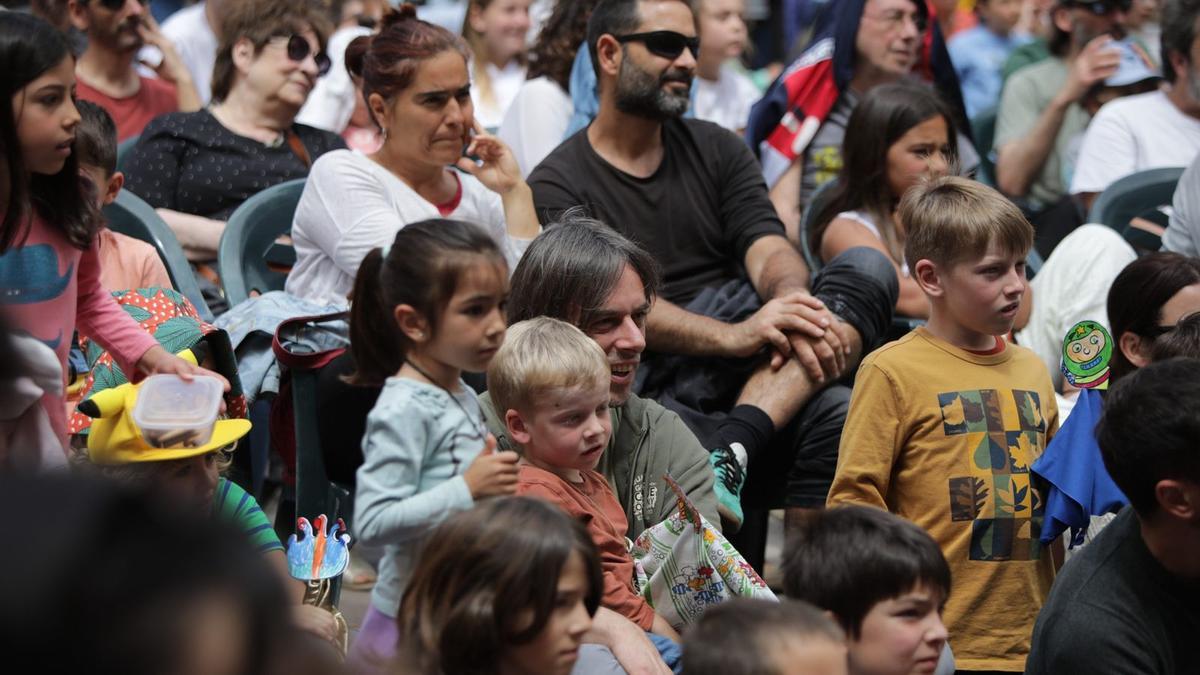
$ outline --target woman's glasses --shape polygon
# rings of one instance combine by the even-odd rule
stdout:
[[[115,12],[121,10],[126,4],[127,0],[98,0],[98,4],[110,11]],[[148,6],[151,0],[139,0],[139,3],[144,7]]]
[[[689,37],[674,31],[661,30],[620,36],[615,36],[618,42],[622,44],[632,41],[641,41],[648,51],[658,56],[672,60],[678,58],[685,48],[689,50],[694,58],[698,57],[700,41],[696,36]]]
[[[287,37],[286,52],[287,56],[290,60],[298,63],[302,62],[309,56],[312,51],[310,44],[307,39],[300,35],[294,34]],[[317,67],[319,76],[323,76],[327,74],[331,66],[331,61],[325,52],[318,52],[313,56]]]

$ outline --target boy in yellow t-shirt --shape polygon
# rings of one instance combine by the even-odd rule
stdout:
[[[1039,543],[1043,512],[1042,491],[1029,469],[1057,429],[1057,409],[1049,373],[1034,352],[1005,342],[1027,288],[1024,259],[1032,243],[1033,229],[1017,208],[993,189],[964,178],[944,177],[910,189],[901,202],[899,216],[906,232],[905,253],[914,277],[932,304],[929,324],[867,356],[858,371],[828,504],[860,503],[884,508],[924,527],[939,544],[952,571],[952,587],[944,613],[959,671],[1023,671],[1033,627],[1055,574],[1049,550]]]

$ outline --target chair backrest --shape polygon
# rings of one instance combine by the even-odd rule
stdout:
[[[823,265],[817,253],[809,248],[809,233],[814,226],[818,215],[826,206],[832,197],[838,179],[834,179],[817,188],[804,208],[799,231],[801,251],[811,273],[817,272]]]
[[[1146,211],[1171,203],[1179,179],[1184,171],[1184,167],[1170,167],[1142,171],[1129,175],[1114,182],[1096,198],[1088,215],[1088,222],[1105,224],[1119,232],[1123,230],[1133,218]]]
[[[291,245],[277,240],[290,232],[294,214],[305,184],[305,179],[295,179],[269,188],[249,198],[236,209],[228,220],[220,241],[218,253],[218,267],[222,285],[229,305],[234,306],[248,298],[252,292],[264,292],[283,289],[288,272],[295,262],[295,252]]]
[[[140,136],[135,135],[126,139],[118,144],[117,152],[116,167],[118,171],[126,171],[125,163],[131,154],[132,150],[139,140]]]
[[[980,162],[976,175],[977,180],[991,186],[995,186],[995,155],[993,148],[998,111],[998,107],[993,107],[977,114],[971,121],[971,128]]]
[[[170,228],[148,203],[127,190],[121,190],[114,202],[104,207],[103,214],[111,230],[149,243],[154,246],[166,268],[173,286],[194,305],[200,317],[210,323],[214,317],[205,301],[190,265],[176,237]]]

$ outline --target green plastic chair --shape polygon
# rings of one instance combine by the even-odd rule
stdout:
[[[1172,202],[1176,186],[1185,167],[1169,167],[1138,172],[1115,181],[1097,197],[1090,210],[1087,222],[1105,224],[1121,233],[1133,218],[1149,210]]]
[[[980,162],[975,178],[979,181],[993,187],[996,185],[995,178],[995,153],[993,148],[998,111],[998,107],[993,107],[977,114],[971,122],[971,128]]]
[[[278,242],[279,237],[290,232],[295,211],[305,184],[305,179],[295,179],[269,188],[249,198],[233,212],[221,237],[218,253],[218,270],[227,301],[231,307],[243,302],[254,292],[263,293],[284,288],[288,270],[295,264],[295,252],[292,245]]]
[[[119,143],[117,150],[117,159],[116,167],[118,171],[126,172],[126,163],[133,149],[141,136],[132,136]]]
[[[104,207],[103,214],[110,230],[150,243],[154,246],[166,268],[174,288],[184,295],[195,307],[201,319],[211,323],[214,317],[204,299],[191,267],[174,233],[150,205],[128,190],[121,190],[114,202]]]

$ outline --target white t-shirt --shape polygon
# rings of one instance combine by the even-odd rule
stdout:
[[[499,138],[511,148],[525,178],[545,157],[562,142],[573,111],[573,105],[569,94],[550,78],[544,76],[524,81],[510,106],[498,131]]]
[[[1156,168],[1186,166],[1200,153],[1200,120],[1183,113],[1171,103],[1163,91],[1156,91],[1115,100],[1105,105],[1093,118],[1085,133],[1070,188],[1072,194],[1101,192],[1116,180],[1140,171]]]
[[[882,242],[883,238],[877,226],[871,217],[867,212],[858,210],[846,211],[838,213],[835,219],[840,218],[853,221],[865,227],[876,237]],[[901,261],[900,270],[903,276],[906,278],[910,277],[910,271],[906,261]]]
[[[695,117],[699,119],[712,122],[738,133],[746,127],[752,105],[761,97],[761,93],[747,77],[728,64],[721,66],[718,79],[713,81],[696,76],[693,85],[693,98]]]
[[[205,15],[205,2],[201,2],[173,13],[161,26],[162,33],[170,40],[191,74],[195,85],[203,104],[207,105],[211,98],[212,78],[218,44],[217,38]]]
[[[351,41],[360,36],[372,35],[370,29],[358,26],[352,26],[336,30],[328,41],[326,52],[331,60],[330,70],[325,76],[318,79],[306,102],[295,121],[340,135],[344,132],[353,114],[356,103],[355,88],[345,66],[345,51]]]
[[[515,61],[512,61],[503,68],[498,68],[489,63],[484,66],[490,80],[494,104],[488,106],[479,99],[478,83],[473,83],[472,90],[474,106],[474,117],[485,129],[494,130],[499,127],[509,106],[512,102],[525,79],[526,68]]]
[[[409,223],[443,217],[436,206],[423,198],[398,177],[363,154],[347,150],[335,150],[324,154],[314,162],[295,214],[292,232],[297,261],[286,282],[286,292],[319,304],[345,304],[359,266],[371,249],[391,245],[397,231]],[[446,217],[476,223],[488,231],[500,245],[511,271],[531,240],[508,238],[500,197],[470,175],[458,174],[462,194],[458,206]]]

